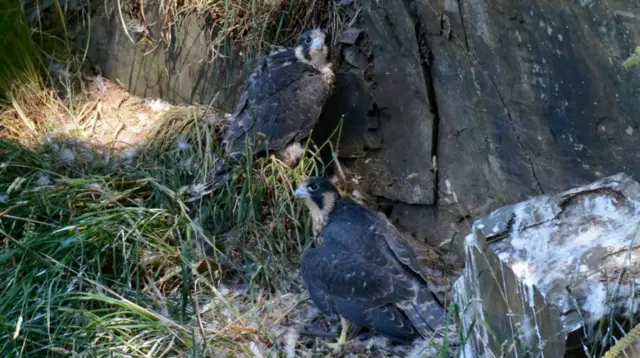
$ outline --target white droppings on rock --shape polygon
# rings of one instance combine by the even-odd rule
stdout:
[[[481,2],[470,2],[468,5],[471,7],[470,12],[476,15],[476,21],[473,22],[474,32],[479,35],[490,48],[495,48],[496,46],[495,36],[490,29],[490,24],[493,22],[490,20],[490,16],[488,12],[488,8],[485,3]]]
[[[640,240],[635,239],[637,228],[640,224],[640,185],[623,173],[554,196],[544,195],[517,204],[504,207],[475,222],[472,233],[465,237],[466,265],[465,272],[455,285],[455,300],[461,306],[469,307],[463,315],[463,329],[474,321],[478,329],[472,336],[473,344],[483,346],[490,340],[483,325],[505,328],[500,332],[494,332],[498,340],[511,339],[514,329],[518,329],[522,340],[542,351],[554,351],[548,347],[564,343],[553,340],[559,328],[567,332],[595,323],[612,312],[636,313],[635,299],[623,299],[637,296],[640,289],[630,283],[620,282],[618,276],[621,269],[639,270],[630,264],[637,261],[638,250],[628,250],[640,246]],[[505,299],[504,316],[493,305],[490,314],[483,305],[484,300],[492,301]],[[607,301],[608,293],[617,291],[620,299],[615,302]],[[493,278],[478,280],[480,272],[492,272]],[[576,302],[580,302],[581,311],[576,311]]]
[[[634,129],[630,126],[628,126],[626,130],[626,134],[629,135],[633,135],[634,131]]]
[[[605,285],[600,282],[590,282],[585,288],[586,302],[582,305],[582,309],[590,313],[590,319],[589,323],[592,324],[596,323],[599,319],[603,317],[608,313],[607,300],[607,291]]]
[[[518,42],[523,42],[523,39],[520,33],[519,34],[519,30],[518,32],[516,29],[515,34],[518,40]]]
[[[575,236],[561,240],[558,235],[564,235],[566,229],[553,222],[540,225],[537,230],[530,230],[525,233],[521,233],[521,222],[530,206],[517,205],[514,213],[516,217],[511,234],[511,245],[516,251],[509,264],[523,281],[529,284],[535,283],[538,287],[552,283],[565,274],[560,269],[568,260],[577,259],[592,250],[596,242],[608,248],[620,240],[620,235],[629,229],[623,225],[616,231],[611,231],[615,222],[624,223],[623,214],[619,213],[611,197],[604,195],[593,197],[585,197],[582,206],[594,216],[606,221],[602,223],[590,222],[584,223],[582,217],[570,218],[565,221],[565,225],[571,225],[577,229]],[[558,267],[557,271],[548,270],[549,267]],[[540,210],[545,210],[544,206],[538,206]],[[551,213],[541,214],[548,217]],[[609,228],[606,235],[604,228]],[[546,209],[551,209],[548,205]]]
[[[535,332],[537,328],[531,321],[528,315],[524,314],[520,321],[520,326],[519,328],[520,332],[520,336],[527,346],[534,346],[535,342]]]
[[[589,8],[593,7],[594,3],[594,0],[578,0],[579,4],[583,7]]]
[[[296,354],[295,347],[297,343],[299,338],[299,334],[298,333],[295,329],[291,328],[290,327],[285,335],[284,339],[285,343],[285,353],[287,358],[292,358],[296,356]]]
[[[416,201],[414,202],[419,202],[422,197],[423,197],[423,191],[420,185],[415,185],[412,190],[412,200]]]

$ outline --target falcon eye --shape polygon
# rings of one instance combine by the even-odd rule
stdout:
[[[318,190],[319,186],[316,184],[312,184],[308,186],[308,190],[311,192],[313,192],[317,190]]]
[[[308,44],[310,44],[312,42],[312,38],[310,37],[306,37],[305,39],[305,43]]]

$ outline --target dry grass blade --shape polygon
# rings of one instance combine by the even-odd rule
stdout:
[[[35,123],[29,118],[27,117],[21,107],[17,102],[14,97],[13,94],[8,95],[10,96],[11,102],[16,111],[18,115],[18,116],[22,121],[31,131],[35,131],[36,129]]]

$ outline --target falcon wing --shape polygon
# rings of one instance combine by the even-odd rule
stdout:
[[[386,244],[393,253],[396,259],[400,262],[407,268],[421,277],[420,288],[417,289],[417,295],[412,302],[404,302],[400,305],[418,331],[426,338],[429,331],[434,331],[443,324],[446,313],[442,304],[435,295],[429,288],[427,277],[417,260],[415,252],[412,246],[403,238],[401,234],[391,223],[385,216],[369,211],[377,217],[372,218],[375,222],[373,232],[376,233],[375,237],[384,240],[383,245]]]
[[[312,279],[309,280],[303,276],[303,280],[304,280],[311,299],[321,312],[327,315],[338,314],[338,312],[335,307],[331,298],[331,297],[326,294],[319,288],[315,285]]]
[[[387,245],[393,253],[396,259],[416,274],[426,281],[426,276],[421,266],[417,260],[417,256],[412,246],[406,241],[402,235],[393,224],[389,221],[387,217],[380,213],[377,213],[370,209],[354,202],[354,204],[362,208],[366,213],[367,220],[374,223],[369,229],[377,240],[379,245]]]
[[[398,308],[392,305],[386,305],[379,307],[368,307],[356,301],[336,300],[335,305],[341,316],[357,325],[374,329],[378,332],[382,333],[395,340],[406,344],[410,342],[420,334],[418,332],[412,324],[401,312]]]
[[[249,144],[258,150],[282,148],[294,138],[307,135],[319,117],[321,109],[329,94],[329,87],[324,79],[323,75],[311,67],[297,60],[291,50],[283,50],[270,54],[249,79],[244,89],[230,125],[224,139],[230,151],[244,151],[245,137],[249,137]],[[268,148],[264,147],[268,141]]]
[[[402,314],[398,308],[391,304],[375,305],[371,300],[356,300],[347,288],[347,298],[343,298],[337,295],[325,291],[326,285],[323,279],[318,279],[317,263],[322,260],[325,265],[327,260],[318,259],[325,254],[317,249],[308,252],[303,258],[301,266],[301,271],[311,298],[320,311],[328,315],[337,314],[359,326],[371,328],[403,343],[408,343],[419,334],[410,321]],[[364,281],[359,280],[359,285],[364,285]],[[363,293],[359,289],[354,294]],[[334,275],[342,272],[333,271]],[[375,294],[367,297],[375,297]]]
[[[283,48],[272,52],[264,58],[256,69],[248,78],[242,90],[240,99],[232,115],[233,119],[237,119],[238,115],[244,110],[250,97],[257,99],[262,98],[260,83],[265,81],[265,76],[267,80],[270,72],[274,72],[285,65],[292,60],[290,50]]]
[[[329,224],[319,233],[324,237],[325,245],[330,246],[324,254],[333,257],[330,263],[317,261],[316,265],[325,265],[324,270],[332,270],[336,266],[344,266],[343,270],[350,270],[349,264],[369,267],[366,273],[372,276],[368,280],[379,282],[387,290],[380,292],[372,291],[374,303],[392,303],[399,306],[407,315],[414,326],[426,337],[429,331],[437,328],[443,323],[445,313],[443,307],[430,290],[411,246],[403,240],[400,234],[390,222],[370,209],[349,199],[342,199],[335,207]],[[325,274],[324,284],[334,289],[324,292],[339,297],[345,297],[345,292],[333,292],[339,288],[345,291],[355,284],[342,282],[335,286],[336,279],[330,274]],[[391,288],[390,290],[388,280],[391,276]],[[379,277],[373,276],[376,272]]]
[[[301,274],[307,284],[327,296],[331,300],[354,300],[367,307],[374,307],[386,304],[411,300],[416,296],[416,289],[411,281],[401,270],[373,245],[362,246],[355,252],[339,245],[332,245],[325,245],[309,251],[303,256],[301,263]]]

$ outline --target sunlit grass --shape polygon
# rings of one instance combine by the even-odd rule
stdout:
[[[164,139],[154,132],[153,140],[142,146],[132,165],[95,163],[81,171],[53,165],[44,159],[47,147],[26,148],[8,140],[0,141],[0,193],[4,193],[0,213],[0,243],[4,248],[0,257],[0,279],[3,289],[0,299],[2,326],[1,350],[6,356],[47,351],[53,353],[84,352],[99,355],[109,352],[125,352],[133,356],[173,356],[230,345],[242,350],[243,340],[238,340],[237,325],[204,332],[212,322],[212,317],[200,317],[198,307],[226,303],[216,287],[237,278],[248,286],[246,301],[254,301],[288,285],[291,272],[295,272],[297,259],[308,243],[306,232],[309,225],[305,211],[293,202],[291,195],[296,180],[313,172],[314,162],[305,158],[296,168],[289,168],[274,157],[258,158],[234,169],[227,187],[187,203],[185,188],[202,173],[192,167],[204,168],[217,150],[217,142],[208,140],[219,135],[220,125],[207,123],[196,116],[177,117],[170,113],[157,124],[159,128],[181,120],[183,130],[167,131]],[[163,142],[183,141],[192,145],[178,150],[154,151],[150,146],[162,148]],[[237,319],[248,312],[233,306]],[[230,317],[220,317],[216,322],[228,322]]]

